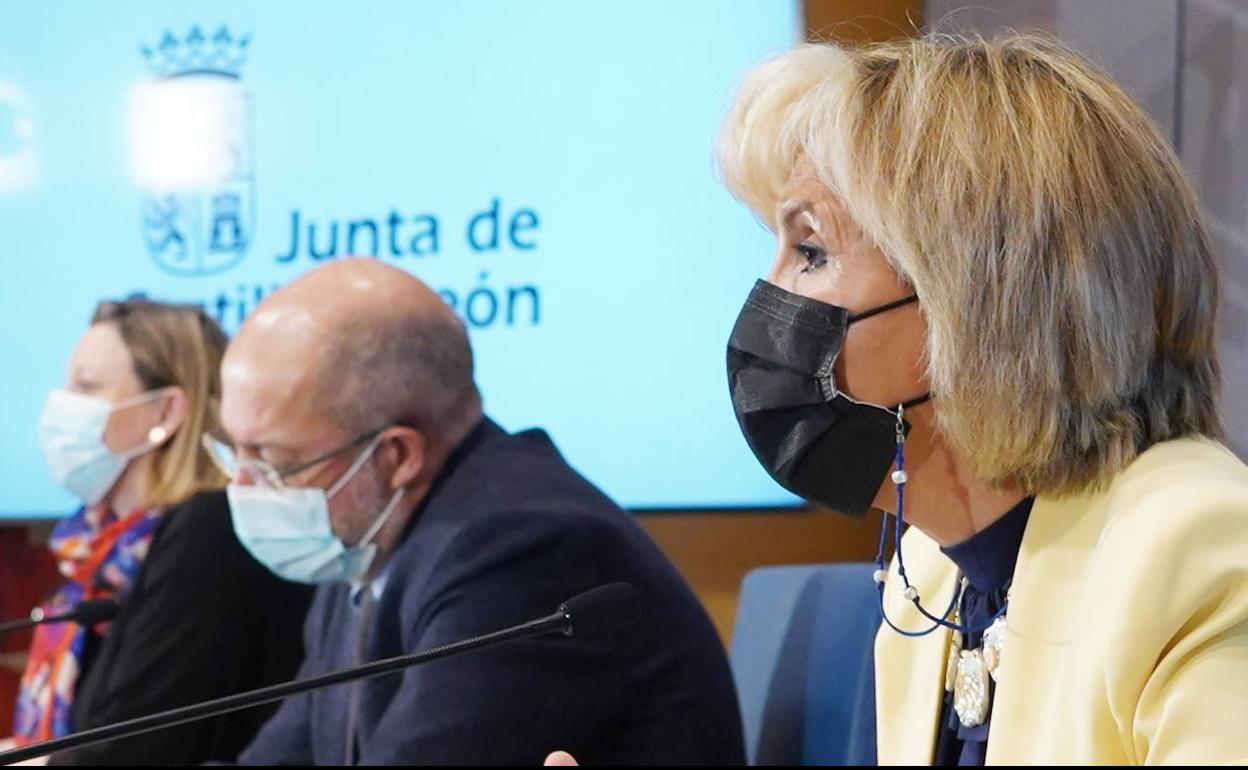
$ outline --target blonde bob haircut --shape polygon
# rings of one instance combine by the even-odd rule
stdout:
[[[144,504],[148,506],[172,506],[183,502],[196,493],[224,488],[228,480],[202,447],[201,441],[203,434],[220,435],[220,366],[227,342],[224,332],[199,306],[154,302],[137,296],[121,301],[107,301],[100,304],[93,315],[92,324],[111,323],[115,324],[131,356],[135,373],[145,391],[177,386],[186,395],[187,411],[183,422],[171,438],[154,451]]]
[[[1037,493],[1060,494],[1102,484],[1153,443],[1186,435],[1221,436],[1216,409],[1220,373],[1215,348],[1217,273],[1195,195],[1167,141],[1140,108],[1103,73],[1053,39],[1025,34],[987,40],[940,36],[848,49],[827,45],[805,45],[768,61],[747,76],[721,132],[718,166],[726,186],[774,231],[781,190],[800,162],[808,162],[918,294],[929,328],[926,357],[940,432],[980,479]]]

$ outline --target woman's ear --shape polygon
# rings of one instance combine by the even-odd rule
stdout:
[[[160,445],[166,442],[181,426],[186,418],[188,410],[188,400],[184,390],[176,385],[167,388],[160,401],[160,418],[158,423],[149,430],[148,439],[153,445]]]

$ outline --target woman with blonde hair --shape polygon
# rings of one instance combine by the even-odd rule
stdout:
[[[738,423],[760,463],[787,489],[852,517],[885,509],[876,576],[883,617],[875,648],[877,750],[880,764],[1220,764],[1248,762],[1248,470],[1218,440],[1217,271],[1194,193],[1167,141],[1119,87],[1072,51],[1047,38],[1019,35],[992,40],[942,36],[848,49],[814,44],[784,53],[748,75],[724,125],[718,153],[724,183],[777,235],[778,249],[768,277],[754,286],[728,340],[728,380]],[[572,764],[570,755],[556,751],[547,764]]]
[[[49,545],[66,580],[44,607],[45,614],[61,614],[85,600],[115,598],[121,605],[115,620],[87,627],[74,623],[44,624],[35,633],[17,704],[13,737],[22,745],[290,678],[302,657],[301,624],[311,589],[282,582],[250,557],[234,536],[224,490],[227,480],[201,446],[202,436],[219,432],[220,362],[227,341],[221,330],[199,307],[134,299],[101,303],[69,361],[67,386],[50,393],[39,424],[40,444],[54,478],[84,505],[56,526]],[[253,710],[54,755],[55,764],[183,764],[232,759],[259,727],[268,711]]]
[[[1195,195],[1166,139],[1116,84],[1076,54],[1048,38],[1018,35],[995,40],[936,37],[850,49],[815,44],[784,53],[748,76],[724,126],[718,155],[725,184],[777,235],[779,249],[769,274],[752,291],[729,339],[728,368],[733,405],[749,446],[774,478],[794,492],[855,517],[876,506],[887,511],[877,574],[884,618],[875,649],[878,751],[881,763],[999,764],[1214,764],[1248,759],[1248,471],[1218,440],[1217,273]],[[896,544],[890,567],[884,565],[885,541]]]

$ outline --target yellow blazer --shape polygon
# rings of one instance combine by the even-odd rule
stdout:
[[[1028,521],[1014,575],[1007,618],[1007,637],[993,699],[987,764],[1203,764],[1248,763],[1248,468],[1218,442],[1185,438],[1151,447],[1105,488],[1077,496],[1037,499]],[[884,626],[875,644],[878,756],[881,764],[931,764],[934,752],[950,636],[944,629],[917,639],[907,639]],[[944,609],[955,587],[956,569],[931,539],[912,528],[902,541],[908,574],[928,609]],[[894,563],[885,590],[887,613],[901,628],[920,629],[929,625],[903,596]]]

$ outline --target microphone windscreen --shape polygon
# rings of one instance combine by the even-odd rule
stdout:
[[[617,582],[600,586],[580,594],[564,602],[559,609],[569,617],[567,635],[579,637],[610,633],[634,623],[641,616],[641,603],[638,591],[628,582]]]
[[[72,613],[72,619],[84,626],[89,626],[111,620],[117,615],[120,608],[119,602],[112,598],[98,598],[80,602],[74,609]]]

